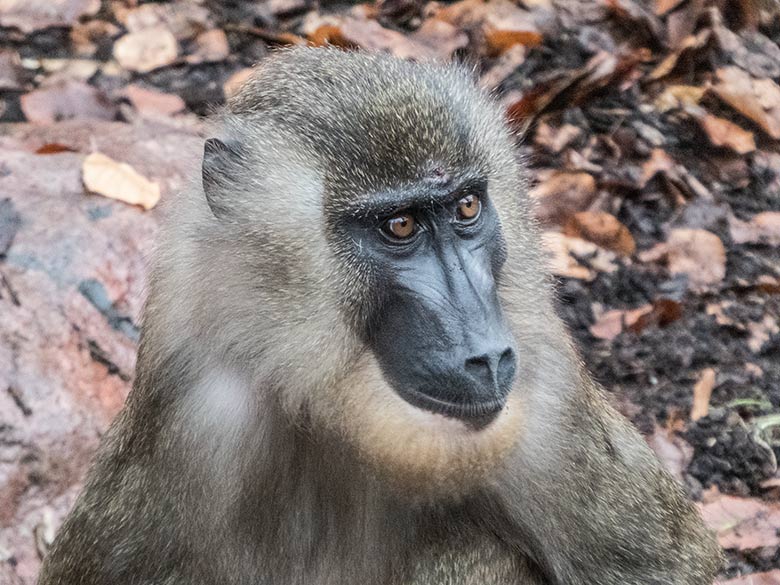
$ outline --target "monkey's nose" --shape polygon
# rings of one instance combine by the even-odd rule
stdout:
[[[487,352],[467,358],[465,362],[465,370],[478,384],[484,388],[485,393],[493,393],[498,397],[504,397],[509,391],[514,378],[516,367],[515,351],[509,347],[500,350]]]

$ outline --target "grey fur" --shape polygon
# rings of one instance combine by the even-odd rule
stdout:
[[[236,154],[209,184],[209,202],[198,183],[172,202],[153,272],[133,393],[105,438],[84,491],[59,534],[42,570],[39,585],[362,585],[367,583],[417,585],[646,585],[711,583],[719,565],[718,549],[691,504],[650,453],[639,435],[612,409],[584,371],[553,308],[513,140],[496,105],[459,68],[407,63],[383,56],[297,48],[268,58],[216,121],[215,131]],[[362,198],[385,187],[417,182],[433,166],[480,171],[488,176],[490,196],[499,210],[509,256],[499,284],[499,295],[518,342],[518,379],[509,410],[482,442],[442,421],[406,421],[407,409],[384,385],[374,360],[357,334],[372,296],[372,267],[357,259],[335,222],[344,209],[360,209]]]

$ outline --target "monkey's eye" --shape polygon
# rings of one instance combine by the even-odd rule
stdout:
[[[392,217],[384,222],[380,229],[389,239],[399,242],[410,240],[418,231],[418,226],[414,217],[406,212]]]
[[[457,220],[462,223],[467,224],[472,223],[478,219],[482,208],[482,204],[479,197],[475,195],[467,195],[458,201],[457,214]]]

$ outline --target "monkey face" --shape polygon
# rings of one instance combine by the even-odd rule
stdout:
[[[397,394],[415,407],[480,426],[490,423],[503,409],[514,380],[516,366],[515,343],[498,301],[496,286],[506,254],[498,216],[488,194],[486,178],[468,174],[457,176],[447,173],[425,179],[412,187],[388,190],[357,203],[344,228],[355,245],[357,261],[369,266],[377,295],[363,335],[376,357],[386,379]]]
[[[511,136],[496,104],[481,92],[463,70],[397,61],[387,56],[356,53],[341,57],[335,70],[321,62],[329,51],[298,51],[296,61],[279,60],[263,69],[229,105],[221,140],[209,139],[204,150],[202,212],[210,237],[195,233],[201,255],[213,257],[207,277],[213,284],[200,312],[210,315],[207,335],[219,334],[231,352],[241,351],[261,394],[271,388],[289,417],[354,448],[387,478],[436,490],[479,483],[504,460],[521,433],[522,385],[538,379],[537,340],[549,326],[536,259],[537,245]],[[365,76],[367,67],[381,72],[378,77]],[[204,224],[180,221],[181,229]]]

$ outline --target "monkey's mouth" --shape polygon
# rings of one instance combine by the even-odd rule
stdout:
[[[455,402],[442,399],[418,390],[405,389],[398,392],[402,398],[415,407],[448,417],[457,419],[478,429],[486,426],[491,423],[504,408],[506,403],[506,398],[493,398],[481,401]]]

